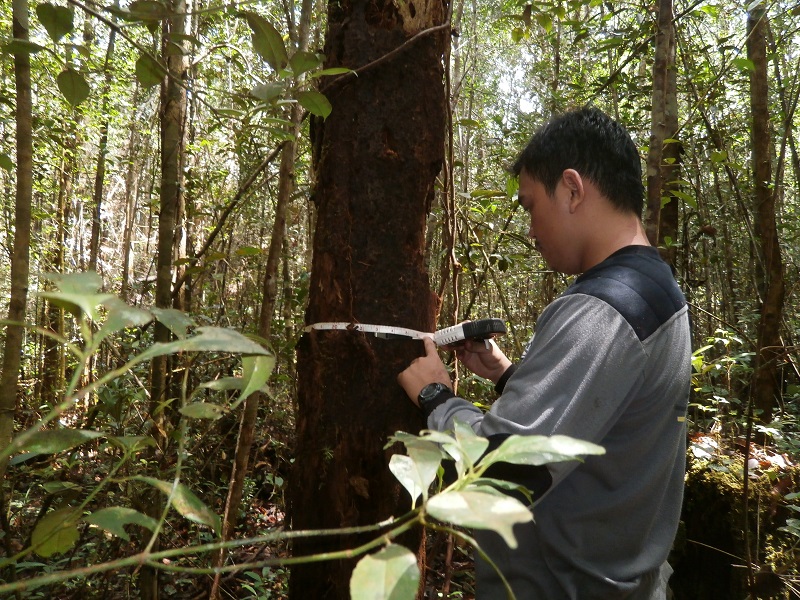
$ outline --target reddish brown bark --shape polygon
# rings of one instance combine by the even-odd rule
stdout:
[[[334,111],[324,122],[315,121],[312,136],[316,182],[313,199],[318,211],[307,322],[338,321],[387,324],[431,331],[434,325],[437,300],[430,290],[424,257],[426,216],[434,199],[434,183],[443,161],[445,110],[442,57],[447,41],[446,31],[420,36],[404,46],[420,30],[443,23],[446,7],[437,1],[428,3],[429,14],[403,17],[391,1],[330,3],[325,51],[329,67],[342,66],[358,69],[400,48],[376,66],[326,90]],[[314,529],[372,524],[410,509],[409,497],[399,489],[388,468],[389,453],[383,449],[387,436],[399,430],[416,432],[424,426],[423,418],[396,383],[396,374],[423,350],[420,341],[380,339],[353,332],[314,331],[305,335],[298,345],[298,400],[296,460],[289,491],[291,524],[294,529]],[[292,598],[349,598],[349,580],[353,562],[294,565],[290,585]],[[344,539],[318,538],[294,543],[295,556],[355,546],[360,541],[351,537]]]

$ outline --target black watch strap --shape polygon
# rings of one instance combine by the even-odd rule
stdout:
[[[445,386],[441,391],[431,398],[420,402],[420,407],[427,418],[438,406],[439,406],[455,396],[454,392]]]

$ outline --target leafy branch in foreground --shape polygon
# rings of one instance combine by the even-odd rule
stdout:
[[[563,436],[511,436],[490,452],[488,440],[475,434],[470,427],[457,422],[452,434],[425,430],[419,435],[398,432],[388,440],[387,448],[402,442],[407,453],[391,456],[389,468],[411,497],[411,510],[404,515],[369,527],[320,531],[276,531],[267,536],[150,551],[169,516],[166,508],[158,520],[130,506],[108,505],[102,493],[114,486],[147,485],[168,496],[167,507],[219,536],[220,518],[181,478],[187,419],[216,419],[231,412],[251,393],[264,387],[272,371],[275,357],[258,343],[230,329],[196,326],[191,317],[177,311],[133,308],[112,295],[97,292],[101,282],[94,273],[52,277],[59,290],[41,294],[73,315],[78,335],[73,341],[61,340],[73,357],[74,371],[61,402],[31,427],[19,434],[0,454],[12,466],[24,464],[32,458],[77,451],[91,442],[116,462],[87,492],[75,494],[40,516],[30,536],[30,545],[0,561],[0,568],[17,565],[32,553],[48,560],[74,549],[88,527],[129,542],[128,525],[149,531],[151,541],[144,550],[128,556],[64,570],[46,568],[44,574],[0,585],[0,594],[31,589],[114,570],[148,565],[157,569],[197,575],[238,572],[269,565],[285,565],[361,557],[352,574],[350,592],[355,600],[383,598],[414,600],[421,578],[415,554],[393,541],[405,532],[419,526],[448,532],[471,544],[488,563],[492,564],[475,540],[460,528],[495,530],[512,548],[517,546],[512,527],[533,520],[531,509],[507,492],[518,492],[530,500],[530,492],[513,483],[485,476],[488,468],[499,463],[536,466],[605,452],[601,447]],[[136,366],[155,357],[200,352],[241,355],[241,376],[214,377],[190,391],[184,386],[178,410],[177,460],[170,481],[149,475],[136,456],[156,443],[149,435],[113,435],[109,432],[67,426],[69,413],[76,403],[129,374]],[[185,566],[173,560],[200,555],[212,556],[217,550],[311,536],[342,535],[375,531],[375,537],[357,547],[307,556],[263,559],[257,562],[213,566]],[[155,318],[172,330],[175,340],[151,345],[114,368],[88,382],[82,380],[92,356],[124,330],[144,327]],[[41,487],[55,493],[65,488],[81,489],[59,478],[54,469],[53,479]],[[443,461],[453,461],[456,479],[445,483]],[[197,395],[223,391],[223,401],[198,401]],[[509,598],[514,595],[506,582]],[[184,382],[190,369],[184,369]]]

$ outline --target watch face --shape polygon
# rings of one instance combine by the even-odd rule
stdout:
[[[425,386],[421,391],[419,395],[420,399],[425,400],[435,397],[443,389],[447,387],[441,383],[433,383]]]

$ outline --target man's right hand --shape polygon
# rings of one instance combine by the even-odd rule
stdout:
[[[490,380],[496,384],[500,378],[512,364],[511,362],[499,348],[493,340],[488,340],[488,345],[483,341],[466,340],[464,344],[455,349],[457,358],[471,371],[477,375]]]

